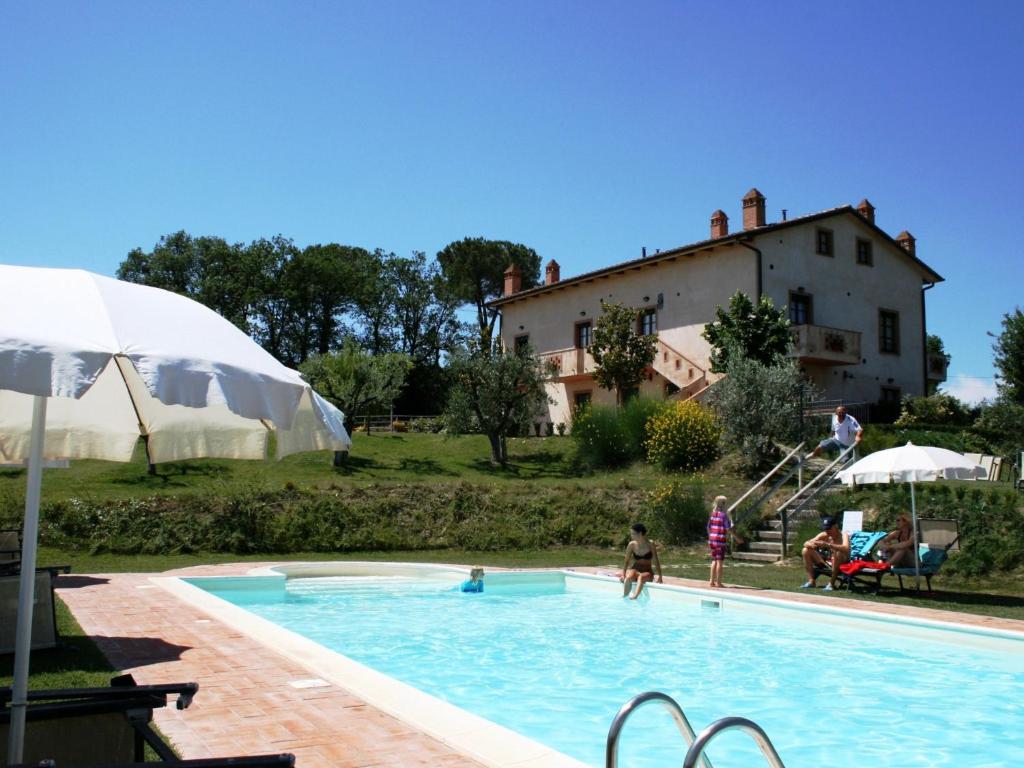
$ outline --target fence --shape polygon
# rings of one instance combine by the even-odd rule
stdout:
[[[386,414],[362,415],[353,418],[353,431],[366,433],[381,432],[436,431],[438,430],[426,427],[427,422],[433,423],[440,418],[439,414],[403,414],[390,413]]]

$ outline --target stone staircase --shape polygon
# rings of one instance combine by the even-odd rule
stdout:
[[[796,529],[806,520],[819,518],[817,502],[821,497],[838,489],[835,476],[845,464],[838,460],[830,462],[803,460],[803,469],[815,477],[795,493],[790,494],[786,501],[753,533],[753,538],[748,542],[746,550],[733,552],[732,556],[734,560],[750,562],[773,563],[782,560],[783,546],[782,515],[784,511],[787,517],[786,543],[789,556],[794,556],[794,545],[799,544],[796,540]],[[780,468],[781,464],[761,481],[763,482]]]

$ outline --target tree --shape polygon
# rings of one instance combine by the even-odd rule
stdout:
[[[381,355],[371,355],[362,350],[354,340],[349,337],[340,350],[324,355],[315,355],[300,366],[300,370],[312,386],[322,395],[344,412],[346,429],[351,433],[355,415],[372,405],[389,405],[397,397],[403,386],[411,366],[408,356],[398,353],[388,353]]]
[[[706,325],[702,335],[712,347],[711,359],[713,372],[726,373],[731,352],[735,351],[748,358],[769,366],[779,364],[784,358],[791,343],[789,324],[786,309],[776,309],[770,298],[762,296],[755,307],[749,296],[738,290],[730,299],[728,312],[719,305],[716,309],[716,320]]]
[[[940,356],[944,361],[944,370],[948,368],[952,358],[945,350],[943,341],[939,336],[932,334],[928,334],[926,341],[926,351],[929,356]],[[927,395],[933,395],[937,393],[939,384],[937,380],[928,379],[927,384]]]
[[[616,391],[620,403],[623,393],[638,386],[642,379],[644,371],[652,364],[656,353],[656,335],[640,335],[637,330],[638,310],[621,304],[607,304],[602,301],[602,314],[597,320],[594,328],[590,351],[595,363],[594,380],[603,388]]]
[[[489,349],[460,349],[449,358],[448,372],[451,379],[451,387],[445,414],[446,425],[451,434],[481,432],[487,436],[491,447],[491,460],[493,464],[505,465],[508,460],[507,437],[522,425],[530,422],[548,400],[545,389],[545,376],[540,362],[530,349],[503,350],[498,341]]]
[[[450,244],[437,254],[437,260],[452,296],[461,302],[472,304],[476,309],[479,338],[479,349],[490,350],[498,311],[486,304],[502,295],[504,286],[504,272],[511,264],[517,266],[522,275],[522,290],[538,285],[541,258],[534,250],[524,245],[505,241],[493,241],[482,238],[466,238]]]
[[[995,354],[994,364],[998,372],[997,385],[1000,397],[1018,405],[1024,405],[1024,314],[1018,306],[1014,311],[1005,314],[1002,321],[1003,329],[993,346]]]
[[[799,440],[801,397],[801,387],[805,388],[803,398],[810,401],[813,397],[794,360],[780,360],[771,365],[746,356],[735,348],[726,358],[726,376],[718,381],[709,390],[704,402],[717,412],[722,429],[722,437],[724,444],[740,453],[742,469],[753,476],[764,463],[776,454],[778,442],[795,442]]]

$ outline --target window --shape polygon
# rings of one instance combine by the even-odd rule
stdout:
[[[899,405],[901,400],[901,390],[897,387],[883,386],[881,389],[881,393],[880,402],[887,405]]]
[[[526,350],[529,346],[529,335],[527,334],[515,336],[514,343],[514,349],[516,353]]]
[[[789,299],[789,320],[792,325],[802,325],[813,323],[812,302],[812,296],[805,294],[791,292]]]
[[[893,354],[899,354],[899,316],[897,312],[885,310],[879,310],[879,350],[882,353]]]
[[[871,241],[857,238],[856,243],[856,259],[858,264],[869,266],[873,266],[873,250]]]
[[[576,347],[583,349],[589,348],[592,338],[592,323],[589,321],[576,324]]]
[[[655,308],[649,308],[642,311],[639,317],[638,328],[638,332],[642,335],[655,335],[657,332],[657,314]]]
[[[823,229],[820,228],[816,230],[816,253],[821,255],[834,256],[833,243],[833,234],[831,230]]]
[[[588,406],[591,402],[591,394],[590,390],[585,392],[577,392],[574,396],[574,405],[575,409],[580,409]]]

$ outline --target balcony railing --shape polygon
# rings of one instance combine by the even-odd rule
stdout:
[[[558,380],[592,374],[596,367],[593,358],[586,349],[578,348],[569,348],[542,353],[538,355],[545,370],[551,378]]]
[[[861,363],[861,333],[856,331],[807,324],[790,326],[793,343],[791,354],[802,361],[814,362],[835,365],[849,365]]]
[[[928,379],[931,381],[941,382],[946,381],[948,362],[945,354],[933,354],[929,353],[927,362],[928,368]]]

